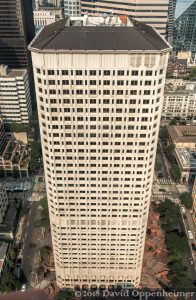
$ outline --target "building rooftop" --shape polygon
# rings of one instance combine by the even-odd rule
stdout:
[[[34,49],[43,50],[78,50],[76,51],[85,50],[103,50],[107,51],[111,50],[128,51],[132,50],[133,51],[159,51],[167,49],[170,49],[169,44],[151,27],[135,20],[128,18],[125,16],[115,16],[91,17],[86,16],[82,17],[77,17],[62,19],[43,28],[38,34],[29,46],[30,50]]]
[[[169,134],[171,138],[174,143],[195,143],[196,145],[196,125],[192,125],[186,126],[187,125],[182,126],[168,125],[167,128]]]
[[[192,82],[184,81],[183,84],[179,85],[172,84],[172,82],[167,83],[167,81],[166,80],[165,90],[165,94],[187,94],[187,95],[192,93],[196,93],[196,82]]]
[[[196,151],[192,151],[188,149],[182,148],[178,148],[176,149],[175,150],[177,155],[180,161],[180,163],[183,169],[189,169],[191,171],[196,171]]]
[[[0,77],[11,78],[20,77],[24,76],[24,75],[26,71],[25,69],[9,69],[7,65],[0,65]]]

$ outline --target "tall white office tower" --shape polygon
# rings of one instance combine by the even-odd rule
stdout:
[[[139,286],[152,182],[163,96],[166,69],[170,46],[158,33],[148,26],[124,17],[86,17],[61,20],[44,28],[37,36],[29,47],[32,53],[38,108],[50,217],[57,281],[59,287],[70,287],[86,285],[110,285]]]
[[[64,0],[64,14],[66,18],[68,16],[73,17],[77,17],[81,15],[81,4],[80,0]]]

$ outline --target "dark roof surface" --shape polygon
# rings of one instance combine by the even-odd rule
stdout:
[[[161,50],[170,48],[164,40],[155,30],[148,26],[135,20],[131,20],[133,24],[133,27],[123,26],[119,27],[111,26],[66,26],[66,19],[62,19],[45,27],[37,36],[29,47],[40,49],[38,50]]]

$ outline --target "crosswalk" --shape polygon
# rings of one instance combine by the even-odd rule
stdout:
[[[172,185],[175,183],[173,181],[168,178],[160,178],[162,179],[157,179],[157,183],[159,183],[161,185]]]

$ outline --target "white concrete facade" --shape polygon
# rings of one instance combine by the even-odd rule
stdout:
[[[31,102],[27,70],[9,70],[7,66],[1,65],[0,68],[0,118],[6,123],[12,122],[21,123],[28,123],[32,113]]]
[[[40,124],[51,225],[56,271],[57,282],[60,287],[73,287],[77,284],[126,284],[138,286],[140,280],[145,236],[153,177],[154,164],[163,97],[165,75],[168,53],[106,53],[102,52],[86,53],[32,53]]]
[[[8,204],[8,199],[5,186],[3,183],[0,183],[0,223],[4,222],[3,221],[3,219],[7,210]]]
[[[118,51],[119,38],[127,33],[132,34],[134,28],[124,28],[121,19],[115,17],[109,20],[97,18],[80,17],[65,21],[56,22],[55,34],[60,27],[57,44],[51,31],[51,44],[39,47],[39,42],[45,40],[46,28],[29,46],[32,56],[43,154],[51,227],[57,284],[62,288],[81,286],[122,285],[128,287],[139,285],[140,280],[147,223],[159,127],[160,121],[167,64],[170,48],[152,29],[151,38],[162,43],[162,47],[151,50],[152,45],[145,44],[146,39],[136,47],[140,50],[132,50],[132,44]],[[127,27],[134,26],[131,21],[127,20]],[[108,48],[108,37],[113,39]],[[121,34],[113,36],[114,31]],[[131,37],[137,38],[137,33]],[[143,30],[140,37],[143,39]],[[57,50],[53,51],[54,44]],[[75,41],[77,35],[79,42]]]

